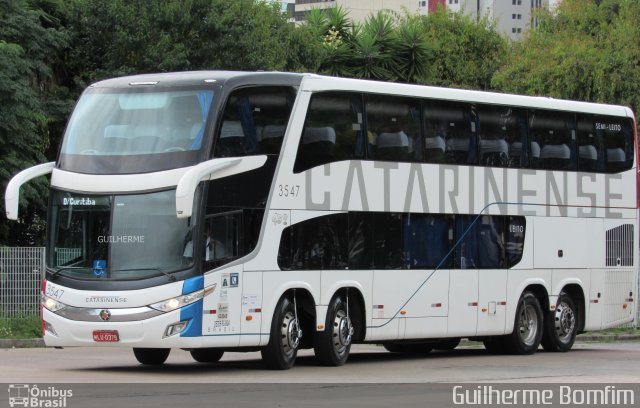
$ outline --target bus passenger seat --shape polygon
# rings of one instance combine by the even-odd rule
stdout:
[[[440,136],[436,136],[434,137],[426,137],[424,142],[425,144],[425,151],[426,157],[428,162],[435,163],[445,163],[445,156],[446,144],[444,138]]]
[[[540,156],[541,164],[544,168],[553,169],[561,169],[565,168],[570,161],[571,153],[570,148],[565,144],[547,144],[542,147],[540,152]]]
[[[266,125],[262,131],[260,144],[262,153],[270,154],[279,153],[282,143],[286,129],[286,125]]]
[[[130,138],[131,137],[130,132],[131,130],[129,125],[107,125],[104,130],[104,139],[100,151],[111,153],[124,153],[128,151]]]
[[[626,164],[626,155],[623,149],[619,148],[607,148],[607,171],[620,171],[624,169]]]
[[[594,145],[580,145],[579,148],[579,169],[582,170],[592,171],[596,171],[597,167],[597,161],[598,155],[597,150]]]
[[[409,157],[409,137],[402,131],[391,133],[382,133],[378,135],[376,142],[376,159],[397,160],[407,160]]]
[[[509,165],[509,144],[503,139],[482,139],[480,142],[480,148],[483,165],[497,166],[504,167]]]
[[[238,121],[233,121],[227,120],[223,122],[220,132],[219,140],[217,141],[218,145],[216,149],[222,156],[232,156],[245,154],[245,135],[241,123]]]

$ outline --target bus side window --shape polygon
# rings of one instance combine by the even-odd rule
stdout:
[[[244,88],[231,92],[223,111],[219,130],[217,133],[214,157],[224,157],[241,156],[257,154],[278,154],[280,150],[290,115],[295,95],[294,89],[290,87],[274,87],[263,86],[257,87]]]
[[[402,239],[403,232],[402,231],[402,213],[374,213],[373,220],[374,218],[374,265],[376,269],[399,269],[403,268],[404,262]]]
[[[418,269],[425,268],[432,269],[437,267],[443,269],[450,267],[452,258],[449,254],[453,244],[452,224],[453,216],[442,214],[405,214],[403,224],[404,251],[405,269]]]
[[[420,134],[420,112],[419,101],[415,99],[398,97],[370,95],[366,97],[366,109],[368,137],[367,144],[368,158],[376,160],[403,161],[403,162],[420,161],[422,152]]]
[[[470,105],[461,103],[433,100],[425,100],[423,104],[424,130],[425,137],[424,141],[425,161],[431,163],[475,164],[477,160],[476,147],[476,129],[474,108]]]
[[[530,152],[532,167],[537,169],[554,170],[574,170],[577,168],[575,119],[573,114],[560,112],[551,112],[540,110],[531,110],[529,116],[529,126],[531,139]]]
[[[590,115],[579,115],[577,121],[578,162],[578,171],[593,172],[604,170],[605,159],[602,147],[603,139],[602,141],[603,132],[596,129],[597,117]]]
[[[517,168],[522,167],[528,163],[527,149],[525,150],[527,133],[526,111],[509,107],[499,106],[478,105],[479,141],[480,161],[481,165],[496,167],[510,167]]]
[[[311,99],[304,125],[294,167],[294,172],[298,173],[323,164],[357,158],[364,158],[364,142],[362,122],[362,98],[360,94],[343,92],[315,93]]]

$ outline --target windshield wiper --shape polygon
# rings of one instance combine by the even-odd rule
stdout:
[[[176,280],[175,276],[170,274],[167,272],[157,268],[126,268],[122,269],[116,270],[111,270],[111,272],[115,272],[134,271],[155,271],[159,272],[167,277],[171,282],[175,282]]]
[[[48,277],[49,281],[50,280],[62,272],[66,270],[86,269],[88,269],[88,267],[70,266],[68,267],[63,267],[59,268],[51,273]]]

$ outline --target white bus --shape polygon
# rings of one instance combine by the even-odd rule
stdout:
[[[482,342],[490,352],[533,353],[542,345],[546,351],[568,351],[579,333],[632,322],[635,313],[638,252],[636,126],[632,111],[625,107],[511,95],[287,73],[195,72],[132,76],[98,82],[84,91],[69,121],[57,161],[23,171],[13,178],[6,192],[7,218],[17,219],[19,185],[34,177],[52,172],[47,237],[47,269],[42,288],[43,337],[48,346],[130,347],[142,364],[163,364],[172,348],[188,349],[197,362],[217,362],[225,351],[260,351],[268,368],[286,370],[294,364],[298,349],[313,348],[320,363],[334,366],[346,363],[352,343],[382,344],[388,351],[418,353],[455,348],[462,337]]]

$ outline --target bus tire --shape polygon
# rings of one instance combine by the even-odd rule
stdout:
[[[294,365],[297,355],[298,348],[300,344],[301,334],[299,321],[296,318],[294,303],[285,296],[279,302],[275,311],[271,326],[271,330],[270,339],[267,345],[261,349],[262,358],[268,368],[274,370],[285,370],[289,369]]]
[[[325,325],[325,330],[317,333],[314,343],[314,348],[315,354],[320,364],[327,366],[340,366],[345,364],[348,358],[353,337],[354,330],[350,316],[347,313],[347,306],[346,302],[341,295],[336,295],[331,301],[328,308]]]
[[[434,344],[430,343],[406,343],[408,344],[400,343],[384,343],[383,346],[387,351],[395,353],[425,354],[427,354],[433,350]]]
[[[434,344],[434,349],[436,350],[449,351],[453,350],[460,344],[461,340],[461,338],[450,338],[452,339],[448,339],[440,341]]]
[[[496,355],[504,354],[506,350],[505,349],[505,336],[492,336],[484,339],[483,342],[484,346],[488,353]]]
[[[524,292],[519,300],[515,316],[514,329],[511,335],[507,336],[506,341],[507,350],[512,354],[523,355],[531,354],[535,353],[540,344],[543,332],[543,314],[542,309],[538,300],[532,292]]]
[[[542,345],[545,351],[556,352],[565,352],[571,349],[575,341],[577,333],[577,310],[575,304],[571,298],[567,293],[562,292],[559,296],[555,310],[547,314],[545,320],[544,331],[542,339]]]
[[[215,363],[219,361],[222,357],[224,353],[224,350],[217,348],[199,348],[190,350],[190,354],[195,361],[201,363]]]
[[[167,359],[170,353],[171,349],[169,348],[134,348],[133,350],[136,360],[140,363],[146,365],[162,365]]]

